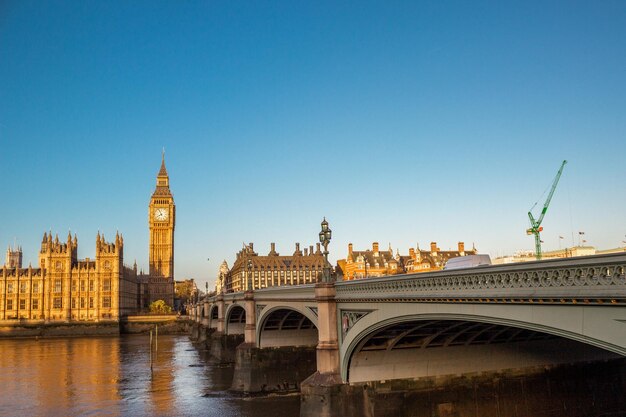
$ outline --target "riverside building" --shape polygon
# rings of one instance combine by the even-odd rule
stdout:
[[[337,270],[342,275],[344,280],[378,277],[397,274],[427,272],[441,270],[449,259],[461,256],[477,254],[476,248],[465,251],[464,242],[458,242],[458,251],[442,251],[437,246],[436,242],[431,242],[429,250],[422,250],[418,247],[409,249],[408,255],[400,255],[398,250],[394,256],[391,246],[386,250],[380,250],[378,242],[373,242],[371,250],[355,251],[351,242],[348,246],[348,254],[346,258],[338,261]]]
[[[223,282],[218,282],[218,286],[225,292],[235,292],[244,291],[248,288],[252,290],[276,286],[308,284],[318,282],[323,270],[325,261],[318,242],[315,252],[312,245],[301,251],[299,243],[295,243],[295,250],[292,255],[282,256],[276,251],[275,244],[271,242],[271,248],[268,254],[264,256],[255,252],[252,242],[237,253],[233,267],[224,274]]]
[[[60,242],[57,235],[53,240],[52,234],[44,233],[38,258],[38,267],[21,268],[21,249],[18,263],[10,262],[16,258],[15,251],[7,251],[7,262],[0,273],[0,320],[75,321],[83,321],[118,320],[121,316],[136,312],[138,291],[137,271],[136,264],[133,268],[123,265],[123,237],[117,234],[114,242],[108,242],[98,233],[96,240],[96,259],[85,258],[81,260],[77,259],[78,239],[68,234],[66,242]]]

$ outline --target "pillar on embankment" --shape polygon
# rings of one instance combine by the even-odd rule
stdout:
[[[301,417],[329,417],[341,415],[348,416],[366,416],[370,414],[364,409],[363,388],[353,387],[343,382],[340,375],[340,364],[338,338],[337,309],[335,297],[336,291],[334,282],[323,282],[316,284],[315,295],[318,307],[318,324],[317,371],[302,382],[301,391]]]
[[[198,302],[196,306],[196,321],[197,323],[201,323],[202,317],[202,307],[203,309],[202,303]]]
[[[202,318],[202,324],[207,328],[211,327],[210,326],[210,304],[208,298],[205,298],[204,303],[203,301]]]

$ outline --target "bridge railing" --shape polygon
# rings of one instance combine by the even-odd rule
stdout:
[[[255,301],[271,301],[275,300],[288,301],[308,301],[315,300],[315,284],[304,284],[302,285],[285,285],[254,290],[254,297]],[[226,302],[240,301],[244,299],[244,292],[237,292],[233,293],[227,293],[223,294],[224,300]],[[217,300],[217,296],[213,296],[207,299],[211,304]]]
[[[583,257],[510,264],[426,273],[410,274],[337,282],[337,299],[345,301],[370,300],[385,300],[389,301],[413,299],[421,301],[462,301],[532,302],[536,299],[541,302],[574,302],[623,304],[626,299],[626,254],[610,254]]]

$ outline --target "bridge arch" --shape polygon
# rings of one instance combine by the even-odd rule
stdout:
[[[237,303],[234,303],[228,306],[225,316],[225,334],[229,335],[236,334],[243,334],[245,326],[246,319],[246,315],[244,306]]]
[[[318,341],[317,318],[310,309],[291,306],[274,306],[263,309],[258,317],[256,329],[256,336],[257,346],[261,348],[289,346],[315,346]]]
[[[209,327],[212,328],[217,328],[218,321],[219,317],[219,309],[217,304],[212,304],[210,308],[209,320],[210,324]]]
[[[555,361],[576,361],[582,358],[604,360],[616,358],[623,356],[618,349],[601,341],[559,328],[509,318],[486,316],[475,314],[441,313],[425,313],[400,315],[383,319],[377,314],[366,316],[357,322],[344,338],[340,353],[342,379],[347,382],[355,382],[489,371],[511,368],[518,368],[551,364]],[[448,348],[436,350],[431,347]]]

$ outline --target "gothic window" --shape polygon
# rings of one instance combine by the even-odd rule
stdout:
[[[27,289],[27,283],[25,282],[21,282],[20,285],[20,293],[26,293]]]
[[[81,280],[80,285],[80,291],[85,291],[86,289],[86,282],[85,280]]]
[[[8,310],[12,310],[13,308],[13,301],[12,299],[8,299],[7,301],[6,299],[6,309]]]
[[[32,293],[36,294],[37,293],[39,292],[39,284],[38,282],[34,282],[32,285]]]
[[[94,291],[95,285],[94,280],[90,280],[89,283],[89,291]]]
[[[85,299],[86,298],[82,297],[80,299],[80,308],[85,308]]]
[[[103,297],[102,302],[102,307],[105,308],[110,308],[111,306],[111,297]]]
[[[111,284],[111,280],[109,279],[105,279],[103,282],[103,291],[110,291]]]
[[[77,291],[77,280],[72,280],[71,291]]]
[[[76,308],[76,298],[72,298],[71,301],[71,308],[74,309]]]
[[[14,283],[10,282],[8,283],[7,284],[7,293],[12,294],[13,292],[13,284]]]
[[[32,308],[33,310],[37,310],[39,307],[39,300],[37,299],[33,299],[32,302]]]
[[[60,297],[54,297],[53,300],[53,307],[54,309],[58,309],[62,308],[62,298]]]
[[[21,310],[25,310],[26,308],[26,300],[24,299],[20,299],[19,302],[19,309]]]
[[[89,308],[92,308],[90,309],[94,308],[94,299],[95,298],[91,297],[89,299]]]
[[[60,270],[62,269],[62,265],[61,261],[57,261],[55,265],[56,270]]]
[[[54,282],[54,292],[56,293],[60,293],[62,290],[62,283],[61,279],[55,279]]]

